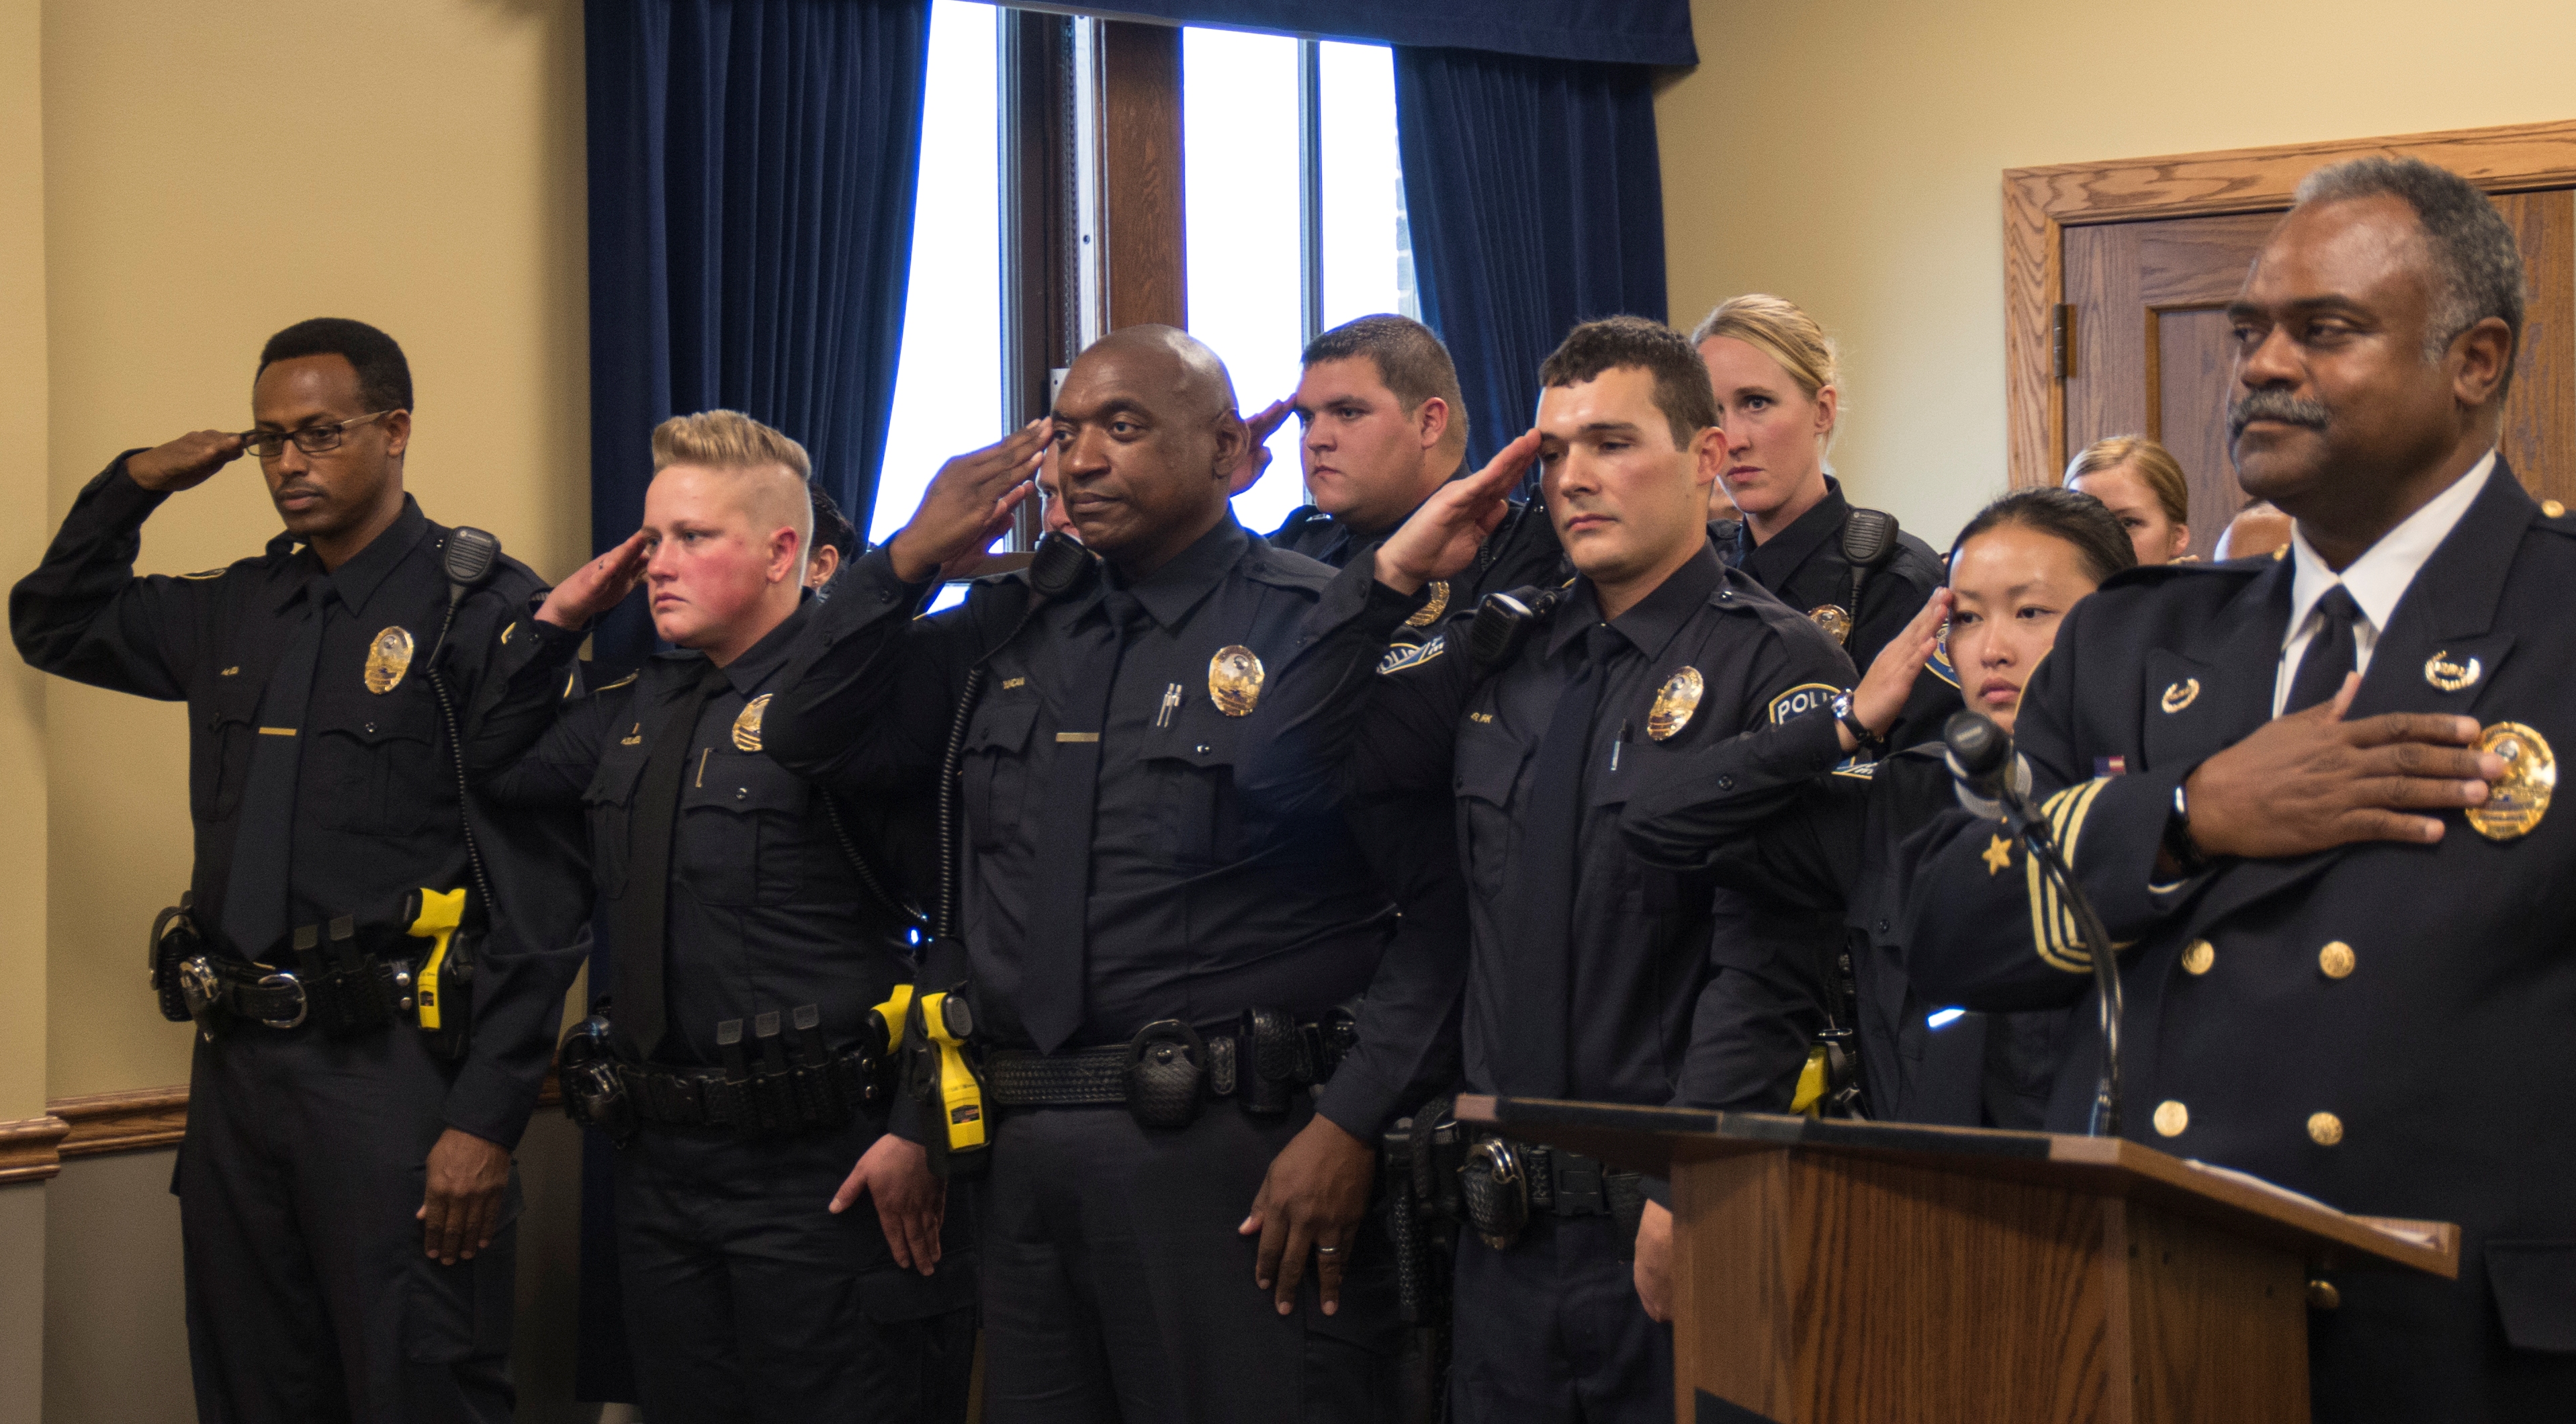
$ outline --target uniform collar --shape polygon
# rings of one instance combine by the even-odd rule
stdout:
[[[1703,543],[1694,555],[1635,605],[1607,625],[1650,660],[1658,657],[1725,580],[1724,566],[1711,546]],[[1589,578],[1578,579],[1575,595],[1552,626],[1548,652],[1553,656],[1600,619],[1596,593]]]
[[[1176,625],[1232,570],[1251,546],[1250,538],[1228,509],[1215,526],[1190,546],[1140,580],[1123,587],[1162,628]],[[1120,583],[1113,569],[1105,583]]]
[[[329,573],[332,587],[342,604],[354,613],[361,613],[373,595],[427,533],[430,527],[415,498],[407,493],[396,521],[354,556]],[[294,556],[300,575],[281,591],[277,607],[283,610],[310,586],[313,574],[324,572],[308,544],[298,547]]]
[[[2456,481],[2385,534],[2339,575],[2327,567],[2302,533],[2294,528],[2292,547],[2294,574],[2290,616],[2281,637],[2286,649],[2325,593],[2339,583],[2346,588],[2375,631],[2387,631],[2395,610],[2420,571],[2485,488],[2498,462],[2493,448]]]
[[[1840,531],[1851,509],[1835,477],[1827,474],[1825,496],[1771,540],[1756,545],[1747,520],[1737,533],[1741,555],[1736,563],[1767,589],[1780,590],[1786,582],[1826,540]]]
[[[813,601],[808,590],[794,612],[722,670],[734,692],[749,698],[787,659],[799,632],[804,626]],[[703,659],[706,655],[692,651],[688,656]]]

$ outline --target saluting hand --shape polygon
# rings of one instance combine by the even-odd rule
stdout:
[[[240,434],[201,429],[127,458],[125,465],[127,476],[149,492],[177,492],[195,487],[244,453],[245,443]]]
[[[649,558],[646,533],[640,530],[612,550],[593,559],[551,590],[535,616],[539,619],[569,629],[580,629],[621,602],[642,581]]]
[[[1280,399],[1245,420],[1248,438],[1242,457],[1238,461],[1229,480],[1229,497],[1239,495],[1257,483],[1272,462],[1272,454],[1266,443],[1293,411],[1293,399]]]
[[[427,1157],[425,1173],[426,1195],[415,1217],[423,1223],[424,1253],[447,1266],[471,1257],[488,1246],[499,1225],[510,1172],[510,1154],[506,1148],[452,1126],[444,1131]]]
[[[1314,1254],[1321,1305],[1325,1315],[1337,1314],[1341,1283],[1360,1221],[1364,1218],[1377,1159],[1372,1147],[1318,1114],[1273,1160],[1238,1235],[1258,1235],[1255,1286],[1273,1292],[1277,1312],[1292,1313],[1310,1253]]]
[[[1883,738],[1900,717],[1921,672],[1939,648],[1941,626],[1948,615],[1954,594],[1947,587],[1935,590],[1917,616],[1881,649],[1852,695],[1852,716]],[[1837,728],[1842,751],[1857,751],[1858,741],[1847,726]]]
[[[2200,765],[2185,781],[2192,839],[2209,856],[2289,858],[2352,843],[2388,840],[2430,845],[2441,840],[2446,826],[2436,813],[2482,804],[2506,768],[2501,758],[2467,749],[2481,731],[2474,718],[2400,712],[2348,722],[2343,718],[2361,683],[2355,672],[2331,701],[2272,720]]]
[[[1379,547],[1375,555],[1376,580],[1399,594],[1410,596],[1431,580],[1449,577],[1468,567],[1485,538],[1505,517],[1509,492],[1538,453],[1539,433],[1534,428],[1507,444],[1481,472],[1445,484]]]
[[[1034,491],[1037,468],[1051,436],[1050,422],[1041,418],[993,445],[947,461],[932,480],[911,520],[887,544],[896,575],[906,583],[923,583],[980,554],[1009,528],[1015,508]]]

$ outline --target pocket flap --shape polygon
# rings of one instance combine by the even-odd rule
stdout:
[[[1470,723],[1458,738],[1454,758],[1454,789],[1458,795],[1488,802],[1496,806],[1508,806],[1512,790],[1532,749],[1516,738],[1488,724]]]
[[[682,787],[681,808],[713,807],[742,814],[767,811],[795,814],[803,810],[810,792],[808,784],[763,754],[726,751],[705,753],[701,765],[694,769]]]
[[[603,758],[583,796],[584,805],[623,805],[632,801],[645,759],[640,753],[626,756],[609,756]]]
[[[2485,1244],[2484,1254],[2491,1285],[2510,1345],[2517,1349],[2576,1354],[2576,1240],[2491,1240]]]
[[[965,751],[992,750],[1016,751],[1024,748],[1038,709],[1038,703],[1033,698],[986,702],[977,708],[970,722],[965,747]]]

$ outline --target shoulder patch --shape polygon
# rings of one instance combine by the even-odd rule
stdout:
[[[1872,761],[1862,761],[1856,754],[1831,768],[1831,775],[1866,781],[1874,780],[1879,763]]]
[[[1946,620],[1939,634],[1933,656],[1926,662],[1926,668],[1936,677],[1954,689],[1959,689],[1960,685],[1955,669],[1949,659],[1947,651],[1948,626]]]
[[[1774,725],[1782,724],[1808,713],[1829,707],[1833,699],[1842,693],[1844,689],[1823,683],[1804,683],[1793,687],[1775,697],[1769,705],[1769,720]]]
[[[1445,633],[1418,644],[1395,644],[1390,646],[1376,669],[1380,676],[1388,675],[1425,664],[1442,656],[1445,651]]]

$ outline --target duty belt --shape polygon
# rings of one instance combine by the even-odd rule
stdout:
[[[875,1101],[879,1094],[864,1049],[850,1049],[834,1055],[825,1063],[754,1072],[737,1080],[722,1070],[700,1070],[620,1063],[613,1068],[638,1121],[644,1125],[723,1128],[751,1134],[779,1135],[842,1125],[860,1105]]]
[[[1046,1055],[1024,1050],[1001,1050],[988,1055],[984,1069],[989,1099],[1000,1108],[1125,1105],[1147,1126],[1177,1127],[1194,1118],[1201,1093],[1236,1098],[1246,1111],[1267,1115],[1286,1112],[1292,1091],[1326,1082],[1355,1037],[1350,1015],[1340,1010],[1320,1021],[1298,1021],[1274,1010],[1247,1010],[1234,1032],[1202,1033],[1174,1019],[1147,1025],[1130,1043]]]
[[[1491,1136],[1473,1144],[1460,1170],[1461,1204],[1469,1225],[1489,1245],[1500,1251],[1516,1241],[1533,1213],[1544,1212],[1561,1218],[1607,1215],[1619,1220],[1622,1241],[1631,1243],[1644,1203],[1641,1174],[1607,1169],[1601,1160],[1544,1145]]]
[[[213,1029],[233,1020],[254,1021],[280,1031],[303,1027],[317,1006],[315,992],[298,973],[206,953],[183,962],[175,968],[186,1008],[212,1036]],[[390,960],[370,955],[366,958],[383,998],[367,997],[371,1004],[380,1003],[388,1011],[359,1022],[363,1007],[343,1011],[344,1024],[334,1031],[360,1031],[390,1022],[391,1013],[411,1011],[413,965],[410,960]],[[333,1000],[351,997],[343,989]]]

